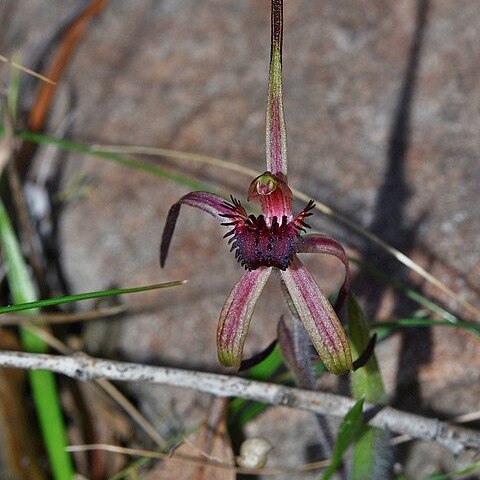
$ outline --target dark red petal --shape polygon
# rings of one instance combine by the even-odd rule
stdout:
[[[165,264],[176,223],[180,210],[182,204],[188,205],[202,210],[216,218],[219,222],[223,222],[225,216],[231,214],[232,212],[224,198],[214,194],[206,192],[190,192],[182,198],[170,208],[163,231],[160,249],[160,264],[162,268]]]
[[[292,372],[297,381],[299,386],[303,388],[314,389],[316,380],[314,375],[314,371],[312,367],[310,355],[310,341],[306,332],[299,318],[297,320],[297,313],[295,309],[294,316],[293,332],[287,325],[282,315],[277,327],[277,332],[278,342],[284,361]],[[286,294],[289,295],[287,290]]]
[[[310,273],[295,255],[289,269],[280,272],[281,278],[290,296],[295,309],[320,357],[329,371],[336,374],[341,374],[353,369],[350,347],[341,324],[333,308],[325,295],[318,286]]]
[[[320,234],[311,234],[301,237],[301,241],[298,242],[298,253],[315,253],[331,255],[339,259],[343,264],[345,268],[345,274],[344,281],[335,304],[334,307],[337,312],[339,312],[343,305],[347,297],[350,290],[350,275],[348,258],[342,245],[338,241],[331,237]]]
[[[273,268],[263,267],[254,271],[245,272],[239,281],[232,290],[223,308],[221,313],[217,330],[217,345],[219,361],[225,366],[237,369],[240,367],[243,348],[254,309],[259,296]]]

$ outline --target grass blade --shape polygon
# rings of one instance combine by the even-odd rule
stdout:
[[[454,323],[443,320],[437,320],[426,318],[403,318],[401,319],[397,319],[392,321],[373,323],[372,326],[378,333],[380,337],[386,336],[393,331],[404,328],[423,327],[447,327],[467,330],[477,335],[480,335],[480,324],[460,320]]]
[[[354,258],[349,258],[350,261],[358,265],[361,269],[365,271],[373,277],[391,286],[395,289],[401,292],[408,298],[412,300],[440,316],[451,323],[456,323],[459,319],[459,318],[443,308],[420,293],[404,285],[400,282],[393,280],[392,278],[371,265],[369,265],[364,262]]]
[[[370,480],[388,478],[389,458],[388,434],[384,431],[363,425],[361,434],[355,444],[353,453],[352,480]],[[365,366],[351,373],[351,384],[353,397],[358,399],[364,398],[368,403],[385,404],[387,400],[377,360],[374,353]],[[348,300],[348,315],[349,335],[351,343],[352,355],[358,358],[368,345],[370,338],[370,332],[362,310],[354,296],[350,294]]]
[[[74,471],[70,454],[66,452],[67,437],[54,375],[48,371],[30,371],[28,374],[42,434],[48,455],[53,476],[57,480],[68,480],[73,478]],[[0,199],[0,239],[11,293],[15,302],[21,303],[34,301],[36,297],[35,287],[30,277],[29,272],[22,255],[20,247],[3,204]],[[21,327],[20,332],[23,346],[28,352],[41,353],[46,351],[47,347],[43,341],[35,335],[26,327]]]
[[[230,430],[241,430],[247,423],[266,410],[269,406],[259,402],[254,402],[239,398],[230,400],[228,417]],[[270,355],[262,362],[248,370],[247,377],[252,380],[265,381],[270,380],[275,374],[283,363],[279,348],[277,345]]]
[[[212,192],[216,192],[217,190],[208,185],[193,180],[184,175],[169,171],[161,168],[151,163],[130,158],[124,155],[97,150],[90,146],[68,140],[55,138],[47,135],[25,131],[16,132],[16,136],[21,139],[42,145],[54,145],[64,150],[72,152],[94,156],[126,166],[132,169],[143,171],[188,187],[193,190],[199,190]],[[0,136],[4,134],[4,130],[0,125]]]
[[[361,432],[364,425],[363,418],[363,407],[364,399],[359,399],[345,416],[340,425],[334,450],[332,455],[331,462],[329,466],[324,473],[323,480],[329,480],[337,469],[340,467],[344,455],[348,448],[356,439]]]
[[[375,354],[373,354],[364,367],[354,371],[351,376],[352,393],[355,399],[365,398],[365,402],[380,404],[386,404],[386,397],[382,380]],[[359,357],[367,346],[370,340],[370,331],[361,308],[354,296],[350,294],[348,300],[348,315],[349,335],[351,343],[352,353],[353,357]]]
[[[452,480],[461,477],[463,477],[468,474],[478,472],[480,468],[480,461],[479,461],[465,468],[452,472],[444,474],[434,474],[423,479],[425,480]],[[469,477],[472,478],[478,478],[476,477]]]
[[[40,308],[79,301],[103,297],[136,293],[171,287],[178,286],[185,284],[187,280],[147,285],[138,287],[118,289],[113,289],[90,292],[71,295],[47,299],[16,304],[14,305],[0,307],[0,314],[7,313],[12,313],[25,310]]]

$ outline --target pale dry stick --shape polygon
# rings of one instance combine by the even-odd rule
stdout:
[[[8,146],[5,141],[0,141],[0,175],[1,175],[5,167],[8,162],[10,154],[9,155],[9,150]]]
[[[454,417],[451,421],[454,423],[467,423],[475,421],[480,419],[480,410],[477,411],[473,412],[472,412]]]
[[[56,85],[56,82],[55,82],[48,78],[31,69],[11,60],[8,58],[2,55],[0,55],[0,61],[9,64],[13,67],[24,72],[41,80],[51,85]]]
[[[93,381],[110,396],[137,424],[159,447],[163,448],[166,442],[157,431],[129,400],[109,381],[103,378],[98,378]],[[44,341],[47,345],[65,355],[73,353],[71,349],[57,338],[45,330],[33,325],[27,326],[33,333]]]
[[[96,384],[100,386],[108,395],[122,407],[125,411],[150,438],[156,443],[158,447],[163,448],[165,447],[166,443],[165,439],[160,434],[142,414],[128,399],[120,390],[107,379],[100,378],[95,380]]]
[[[459,424],[472,422],[480,419],[480,411],[474,411],[476,412],[471,412],[450,418],[447,422],[452,423]],[[411,441],[414,438],[409,435],[403,434],[405,435],[400,435],[395,437],[390,440],[390,444],[395,446],[404,443]]]
[[[317,199],[313,199],[315,203],[316,209],[325,215],[333,218],[339,221],[355,232],[366,238],[394,257],[398,261],[417,273],[426,280],[461,305],[480,320],[480,310],[461,297],[446,285],[415,262],[409,257],[347,217],[337,212],[327,205]],[[146,155],[168,157],[199,162],[219,167],[227,170],[234,171],[253,178],[262,173],[252,169],[235,164],[210,156],[164,148],[160,148],[136,146],[96,145],[92,145],[92,150],[102,152],[133,154],[142,154]],[[301,191],[291,187],[294,196],[300,200],[307,202],[311,200],[312,198]]]
[[[179,369],[105,360],[81,354],[73,356],[56,356],[44,354],[31,354],[23,352],[0,352],[0,366],[28,369],[46,369],[84,381],[101,378],[119,381],[136,381],[187,388],[221,397],[238,397],[307,411],[319,414],[343,418],[355,403],[355,399],[333,394],[299,389],[275,384],[253,381],[238,377]],[[400,411],[390,407],[367,404],[363,407],[368,425],[403,434],[407,434],[415,438],[433,441],[443,446],[455,454],[471,449],[480,450],[480,432],[417,415]]]
[[[412,441],[413,439],[410,435],[406,434],[402,434],[404,435],[399,435],[394,437],[390,439],[389,443],[391,446],[395,446]]]
[[[147,458],[154,458],[166,461],[175,461],[181,463],[188,463],[206,467],[213,467],[225,470],[233,471],[238,474],[257,475],[276,475],[284,473],[298,473],[321,469],[326,467],[330,464],[330,460],[324,460],[310,463],[295,467],[269,467],[261,469],[251,469],[236,467],[219,461],[181,454],[172,455],[154,451],[128,448],[106,444],[91,444],[87,445],[72,445],[66,448],[68,452],[78,452],[96,450],[100,450]]]
[[[92,150],[97,152],[114,153],[136,155],[144,155],[162,157],[167,157],[182,160],[187,160],[195,162],[203,163],[215,166],[232,171],[235,171],[249,177],[255,177],[262,173],[253,169],[219,159],[211,156],[172,149],[158,147],[136,146],[106,145],[95,144],[90,146]]]

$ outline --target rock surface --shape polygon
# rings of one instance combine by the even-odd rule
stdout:
[[[321,1],[288,1],[285,10],[284,86],[288,133],[290,183],[369,229],[415,259],[466,299],[478,306],[480,224],[478,203],[480,135],[480,44],[479,40],[480,6],[477,0]],[[73,139],[86,143],[161,146],[218,157],[262,172],[264,168],[264,121],[269,35],[269,6],[267,1],[171,0],[114,0],[92,24],[62,82],[75,96]],[[97,342],[86,346],[92,351],[137,361],[220,371],[215,352],[216,321],[224,300],[242,272],[225,247],[221,228],[209,217],[188,207],[182,210],[166,269],[158,269],[158,243],[169,206],[189,190],[166,180],[97,159],[64,154],[71,175],[84,175],[92,188],[90,194],[68,205],[61,219],[61,258],[74,293],[117,285],[126,286],[188,278],[184,287],[125,298],[130,309],[142,311],[93,330]],[[411,331],[377,348],[389,391],[399,407],[436,412],[447,417],[477,409],[480,392],[480,352],[478,338],[454,329]],[[1,54],[27,50],[42,38],[74,2],[20,0],[16,4],[4,35]],[[315,229],[335,234],[380,269],[431,294],[471,319],[470,314],[334,221],[317,214],[311,223]],[[273,277],[257,308],[246,352],[254,353],[273,338],[279,316],[286,311]],[[161,391],[142,385],[134,387],[141,406],[153,418],[159,418],[174,398],[176,417],[187,425],[195,423],[192,413],[200,404],[193,393]],[[178,169],[244,199],[250,180],[239,174],[183,161],[160,159],[158,165]],[[412,314],[416,307],[358,275],[355,282],[371,314],[384,318]],[[282,421],[282,447],[274,450],[271,462],[300,464],[310,438],[298,443],[306,415],[287,414],[269,413]],[[309,261],[329,293],[341,279],[336,262]],[[255,434],[265,433],[252,425]]]

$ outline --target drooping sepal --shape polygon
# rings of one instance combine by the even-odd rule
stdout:
[[[217,345],[218,359],[224,366],[238,369],[241,364],[242,354],[244,345],[255,306],[259,296],[264,286],[272,271],[272,267],[260,267],[258,269],[244,273],[240,280],[235,286],[231,292],[222,310],[217,329]]]
[[[282,354],[283,359],[293,374],[297,384],[302,388],[315,389],[315,380],[314,371],[311,362],[310,341],[304,328],[294,315],[293,329],[290,329],[282,315],[277,327],[277,334],[279,346]]]
[[[167,257],[171,241],[175,228],[177,219],[180,211],[181,205],[188,205],[202,210],[216,218],[220,222],[224,222],[224,216],[229,214],[230,210],[224,198],[214,194],[206,192],[191,192],[184,196],[170,208],[164,227],[160,249],[160,264],[163,268]]]
[[[309,234],[302,237],[298,244],[298,253],[314,253],[331,255],[339,259],[342,263],[345,269],[344,281],[338,295],[334,308],[337,313],[340,311],[350,291],[350,275],[348,258],[342,245],[335,239],[326,235],[320,234]]]
[[[312,276],[298,258],[294,257],[289,269],[280,272],[281,278],[291,298],[300,319],[321,359],[329,371],[336,374],[343,374],[353,369],[350,347],[341,324],[333,308],[325,295],[318,286]]]
[[[272,0],[271,5],[271,46],[269,80],[268,95],[266,115],[266,154],[267,170],[278,176],[286,179],[287,171],[287,158],[286,129],[284,116],[282,86],[282,54],[283,32],[283,0]]]

